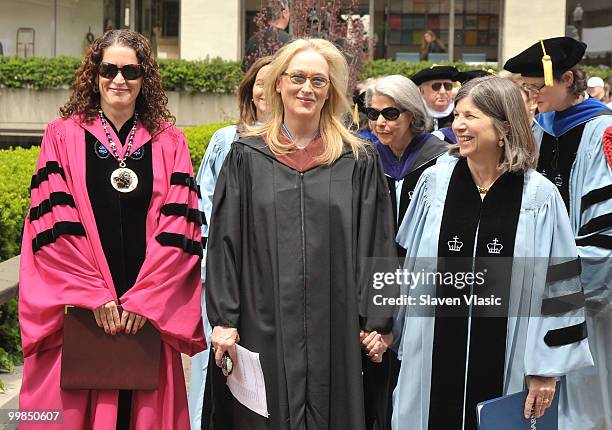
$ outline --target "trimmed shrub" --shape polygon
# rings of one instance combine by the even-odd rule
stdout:
[[[236,90],[243,75],[238,62],[227,61],[217,58],[209,60],[190,61],[182,60],[159,60],[160,73],[164,87],[168,91],[230,93]],[[0,87],[15,88],[31,88],[36,90],[51,89],[67,89],[71,87],[74,81],[76,72],[81,62],[81,57],[61,57],[49,58],[41,57],[21,58],[0,56]]]
[[[159,60],[160,73],[164,87],[167,91],[201,92],[224,93],[231,93],[235,92],[243,76],[243,74],[240,68],[240,63],[236,62],[225,61],[218,58],[210,60],[193,61],[179,60]]]
[[[39,151],[39,147],[33,147],[29,149],[18,148],[0,151],[0,261],[7,259],[19,254],[23,222],[29,206],[29,187],[32,175],[34,172]]]
[[[212,135],[219,129],[231,124],[229,123],[222,123],[220,124],[210,124],[183,129],[189,143],[189,149],[193,167],[195,174],[197,174],[200,164]]]
[[[178,60],[159,60],[160,72],[165,89],[169,91],[231,93],[235,91],[243,75],[238,62],[216,58],[196,61]],[[69,88],[73,83],[76,71],[81,61],[80,57],[63,57],[47,58],[43,57],[21,58],[0,56],[0,87],[15,88],[32,88],[38,90],[64,88]],[[431,62],[410,63],[391,60],[379,59],[364,62],[361,68],[360,79],[399,73],[409,77],[421,69],[432,66]],[[605,79],[612,77],[612,69],[605,70],[585,65],[584,69],[589,76],[599,76]],[[478,67],[457,61],[454,65],[461,71]],[[485,65],[486,69],[500,70],[500,67],[492,67]]]
[[[361,70],[360,79],[364,80],[368,78],[395,74],[399,74],[409,77],[421,70],[430,67],[434,64],[428,61],[424,61],[417,63],[381,59],[365,62]],[[485,64],[479,65],[468,64],[461,62],[447,63],[440,64],[451,65],[462,71],[477,69],[492,70],[497,73],[502,70],[502,66],[493,66]],[[581,66],[588,76],[598,76],[605,80],[612,77],[612,69],[606,70],[591,66]]]

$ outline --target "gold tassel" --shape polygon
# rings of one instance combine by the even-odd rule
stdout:
[[[353,123],[358,126],[359,126],[359,112],[358,105],[356,102],[354,106],[353,117]]]
[[[540,39],[541,44],[544,55],[543,54],[542,61],[544,73],[545,86],[551,87],[554,85],[553,78],[553,66],[551,56],[547,55],[544,44],[543,39]]]

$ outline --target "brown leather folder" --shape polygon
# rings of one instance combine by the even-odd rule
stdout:
[[[92,310],[67,306],[64,321],[61,372],[61,389],[115,389],[138,390],[157,390],[159,383],[159,374],[161,342],[159,333],[149,321],[135,335],[122,333],[115,335],[106,334],[96,323]]]

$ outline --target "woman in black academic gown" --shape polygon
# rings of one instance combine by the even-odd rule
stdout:
[[[343,126],[342,117],[349,110],[346,94],[348,73],[346,60],[331,43],[320,39],[294,41],[279,51],[270,66],[264,92],[270,116],[262,126],[242,135],[230,150],[215,190],[212,219],[214,226],[209,237],[206,300],[217,367],[212,376],[213,425],[215,429],[365,429],[359,331],[376,332],[367,348],[373,360],[380,361],[386,347],[379,336],[390,332],[393,324],[392,309],[380,309],[376,315],[368,305],[370,294],[367,282],[373,270],[384,271],[391,267],[373,267],[368,257],[389,257],[384,264],[395,264],[394,226],[387,186],[376,151],[360,142]],[[265,379],[268,418],[253,412],[231,397],[220,369],[226,350],[236,364],[236,342],[259,355]]]
[[[396,228],[400,225],[410,201],[418,179],[425,169],[435,164],[447,150],[446,144],[434,135],[425,132],[431,124],[418,88],[410,79],[400,75],[391,75],[377,80],[366,92],[366,111],[371,128],[378,139],[375,144],[381,158],[391,198]],[[364,353],[363,365],[364,371],[364,389],[366,408],[366,418],[368,429],[383,429],[390,428],[392,395],[398,376],[400,364],[395,353],[391,351],[384,356],[382,363],[372,363]],[[398,254],[402,258],[407,252],[398,244]],[[362,336],[365,341],[370,340]],[[383,340],[390,342],[389,338]]]

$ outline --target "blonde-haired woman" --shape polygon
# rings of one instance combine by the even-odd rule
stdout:
[[[215,191],[208,254],[206,301],[209,320],[213,328],[212,341],[217,365],[211,379],[213,403],[212,427],[225,429],[318,429],[341,428],[364,429],[363,399],[359,329],[371,332],[366,347],[373,361],[380,361],[386,347],[381,335],[392,331],[392,315],[381,310],[375,314],[368,311],[370,292],[366,286],[374,268],[368,257],[391,257],[395,255],[394,228],[388,190],[376,151],[366,146],[347,131],[341,120],[350,108],[345,95],[347,88],[347,64],[341,53],[327,40],[295,40],[280,50],[270,65],[264,91],[270,115],[263,125],[253,128],[234,143],[223,168]],[[223,355],[227,352],[236,364],[236,342],[259,355],[264,375],[269,416],[265,417],[242,406],[230,395],[220,368]]]
[[[523,411],[526,418],[532,416],[541,417],[556,397],[556,379],[576,369],[592,365],[584,323],[584,299],[579,279],[580,263],[563,200],[555,186],[534,169],[536,163],[535,142],[519,90],[511,80],[490,76],[469,81],[457,94],[453,129],[458,142],[451,152],[455,160],[430,167],[420,178],[397,237],[398,242],[407,249],[405,270],[438,274],[457,282],[420,283],[412,285],[409,294],[421,303],[435,301],[439,306],[408,306],[395,329],[400,341],[398,357],[403,360],[393,399],[392,429],[398,430],[411,421],[410,429],[477,429],[476,407],[479,402],[528,389]],[[560,401],[561,414],[568,406],[567,401]],[[482,303],[476,297],[490,299]]]

